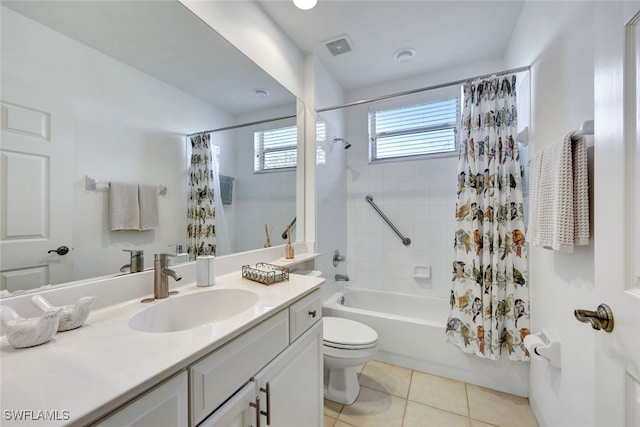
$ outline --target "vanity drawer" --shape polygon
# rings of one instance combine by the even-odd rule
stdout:
[[[290,306],[289,311],[289,336],[290,342],[292,342],[305,332],[310,327],[320,319],[322,315],[322,308],[321,293],[319,289],[318,289]]]
[[[254,375],[288,346],[289,318],[287,310],[283,310],[225,345],[189,368],[191,400],[190,405],[191,425],[197,425],[246,383]]]

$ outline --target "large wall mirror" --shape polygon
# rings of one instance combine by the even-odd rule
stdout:
[[[53,285],[120,273],[121,267],[129,263],[129,250],[144,250],[146,268],[153,267],[153,253],[175,253],[176,244],[187,245],[187,207],[191,134],[211,130],[211,142],[215,147],[219,174],[227,183],[219,213],[224,213],[224,224],[216,222],[217,236],[225,235],[226,242],[217,255],[260,248],[265,245],[265,230],[271,231],[272,245],[282,244],[281,232],[296,218],[296,180],[302,175],[301,166],[255,171],[257,140],[266,134],[300,124],[301,104],[294,96],[177,1],[90,1],[3,1],[1,15],[2,77],[1,232],[0,290],[5,297],[44,285]],[[147,231],[110,231],[109,185],[110,181],[158,186],[159,226]],[[302,240],[302,227],[293,239]]]

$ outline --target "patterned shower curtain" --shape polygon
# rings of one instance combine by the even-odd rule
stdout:
[[[215,218],[213,169],[209,134],[202,133],[191,137],[192,154],[189,175],[189,195],[187,215],[187,228],[188,250],[191,260],[200,255],[215,255],[216,251],[214,222]]]
[[[510,360],[528,360],[528,353],[523,346],[524,337],[529,334],[529,301],[527,253],[525,243],[525,225],[522,190],[522,173],[517,144],[516,76],[509,75],[467,82],[463,89],[464,100],[459,158],[456,215],[457,224],[455,234],[452,288],[450,296],[450,314],[446,329],[447,340],[457,345],[465,352],[496,361],[505,350]]]

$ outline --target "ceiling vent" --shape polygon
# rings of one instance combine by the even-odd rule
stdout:
[[[346,35],[344,35],[337,38],[323,42],[328,50],[333,56],[337,56],[351,51],[352,50],[350,41]]]

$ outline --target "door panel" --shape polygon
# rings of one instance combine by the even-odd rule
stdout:
[[[2,156],[3,173],[2,178],[7,184],[7,191],[1,201],[6,210],[6,220],[2,225],[2,240],[14,240],[34,238],[45,238],[48,234],[49,215],[47,188],[49,172],[48,163],[48,158],[43,156],[3,151]]]
[[[639,92],[639,41],[640,2],[597,2],[595,6],[596,45],[594,58],[595,94],[595,192],[594,238],[595,246],[595,283],[596,287],[594,307],[601,303],[607,303],[613,311],[615,326],[611,333],[594,331],[597,335],[595,352],[596,364],[596,418],[594,426],[640,427],[639,391],[640,375],[640,289],[636,280],[640,271],[638,238],[640,230],[640,191],[638,180],[640,176],[638,130]]]
[[[63,245],[72,247],[73,181],[73,149],[74,139],[73,120],[63,105],[42,95],[36,95],[8,87],[3,87],[1,107],[1,119],[2,145],[0,149],[0,207],[0,290],[15,291],[21,289],[31,289],[52,283],[59,283],[73,280],[71,273],[73,251],[63,256],[49,251]]]

